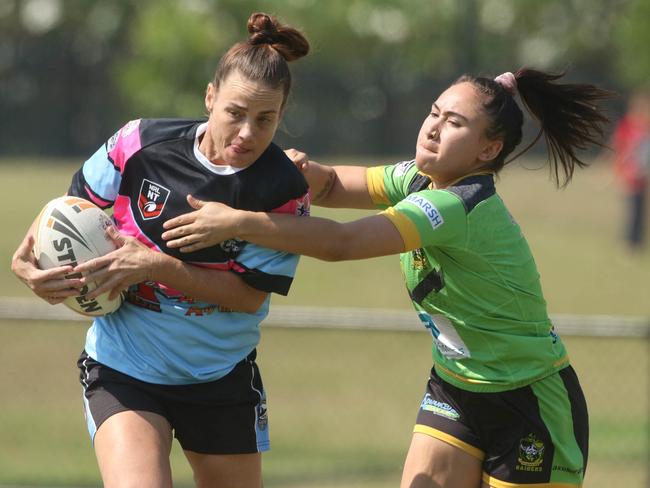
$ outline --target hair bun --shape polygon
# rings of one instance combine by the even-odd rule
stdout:
[[[274,17],[264,13],[256,12],[250,16],[247,27],[250,34],[248,41],[249,45],[261,45],[266,44],[276,51],[287,61],[292,61],[300,58],[309,53],[309,44],[303,34],[293,27],[283,25]]]
[[[264,13],[253,13],[248,20],[248,32],[251,34],[249,38],[249,43],[253,45],[264,44],[272,44],[278,41],[278,23],[276,19]]]

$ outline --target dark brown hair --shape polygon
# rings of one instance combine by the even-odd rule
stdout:
[[[276,18],[263,13],[253,13],[248,20],[248,31],[250,35],[247,41],[240,42],[234,45],[224,54],[219,63],[213,80],[214,86],[218,89],[220,85],[232,72],[237,71],[244,77],[252,81],[260,81],[272,88],[281,87],[284,93],[282,106],[284,107],[291,88],[291,74],[288,66],[288,62],[301,58],[309,52],[309,43],[302,33],[291,27],[280,24]]]
[[[498,172],[507,164],[527,151],[544,135],[548,150],[548,160],[556,186],[562,187],[570,182],[576,166],[583,167],[587,165],[577,154],[593,145],[603,147],[605,138],[604,127],[608,120],[598,102],[612,97],[613,93],[588,84],[569,84],[555,83],[566,73],[548,73],[532,69],[525,68],[517,71],[514,75],[517,82],[517,91],[524,105],[533,118],[539,122],[541,129],[534,141],[506,162],[507,156],[518,146],[522,139],[523,113],[512,94],[499,83],[492,79],[467,75],[460,77],[454,84],[468,82],[475,86],[483,97],[483,108],[492,122],[485,133],[489,139],[502,139],[504,148],[487,169]]]

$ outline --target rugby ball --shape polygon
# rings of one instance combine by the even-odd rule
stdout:
[[[89,260],[103,255],[116,249],[114,242],[107,236],[106,229],[114,224],[106,213],[90,201],[78,197],[64,196],[55,199],[46,204],[37,218],[34,242],[34,253],[40,268],[45,269],[66,265],[75,266]],[[117,310],[122,302],[122,294],[112,300],[108,298],[110,291],[92,299],[85,298],[87,294],[96,288],[96,283],[88,283],[81,291],[79,296],[69,297],[62,304],[83,315],[92,316],[101,316]],[[73,274],[68,277],[78,277]]]

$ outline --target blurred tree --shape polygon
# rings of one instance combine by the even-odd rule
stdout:
[[[266,11],[303,30],[311,41],[312,54],[294,65],[295,89],[287,110],[279,143],[303,147],[314,153],[411,154],[417,129],[435,95],[448,83],[465,71],[489,76],[524,65],[550,69],[570,68],[570,78],[593,82],[616,89],[624,82],[647,79],[650,61],[639,46],[647,46],[650,3],[646,0],[328,0],[57,0],[0,0],[0,153],[30,152],[53,154],[87,153],[130,117],[197,116],[203,112],[203,93],[220,56],[232,43],[246,38],[246,21],[252,10]]]
[[[113,129],[115,113],[118,108],[113,102],[117,95],[109,74],[116,59],[122,57],[124,49],[123,39],[133,12],[133,3],[127,0],[88,0],[73,2],[58,0],[1,0],[0,5],[0,114],[0,146],[2,153],[68,155],[97,146],[97,133],[109,134]]]
[[[621,14],[616,18],[615,35],[615,44],[620,54],[617,58],[616,66],[628,87],[635,88],[643,87],[650,88],[650,55],[646,52],[650,44],[650,2],[646,0],[632,0],[626,3],[625,8],[621,9]]]
[[[127,104],[127,110],[132,110],[131,116],[161,117],[178,116],[197,116],[203,112],[203,95],[206,84],[211,78],[221,53],[232,43],[235,33],[234,20],[225,8],[214,9],[206,2],[165,0],[148,2],[141,6],[130,27],[128,55],[116,65],[115,80]]]

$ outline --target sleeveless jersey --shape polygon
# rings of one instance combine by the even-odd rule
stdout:
[[[457,387],[476,392],[493,392],[509,390],[532,383],[567,366],[569,362],[566,352],[549,319],[541,288],[539,275],[527,242],[496,191],[492,175],[486,174],[469,176],[445,189],[430,189],[431,179],[418,172],[414,161],[407,161],[391,166],[369,168],[367,172],[368,188],[372,200],[395,225],[404,239],[406,251],[400,257],[402,271],[411,300],[421,320],[434,337],[433,358],[436,370],[443,379]]]
[[[127,123],[92,156],[74,176],[68,194],[86,198],[103,208],[113,207],[113,218],[120,232],[134,237],[154,251],[163,252],[193,265],[235,273],[251,286],[261,291],[287,294],[298,262],[297,256],[264,248],[236,239],[198,251],[184,254],[167,247],[161,237],[165,220],[193,210],[185,200],[188,192],[203,200],[220,202],[239,209],[308,215],[309,209],[306,181],[278,146],[271,144],[256,162],[244,169],[214,165],[198,150],[199,138],[206,130],[206,121],[173,119],[141,120]],[[224,376],[257,346],[260,336],[260,323],[268,314],[269,296],[256,313],[238,313],[217,304],[199,301],[161,283],[148,282],[129,287],[124,304],[115,312],[96,319],[88,332],[85,347],[88,354],[101,363],[140,380],[160,384],[184,384],[212,381]]]

